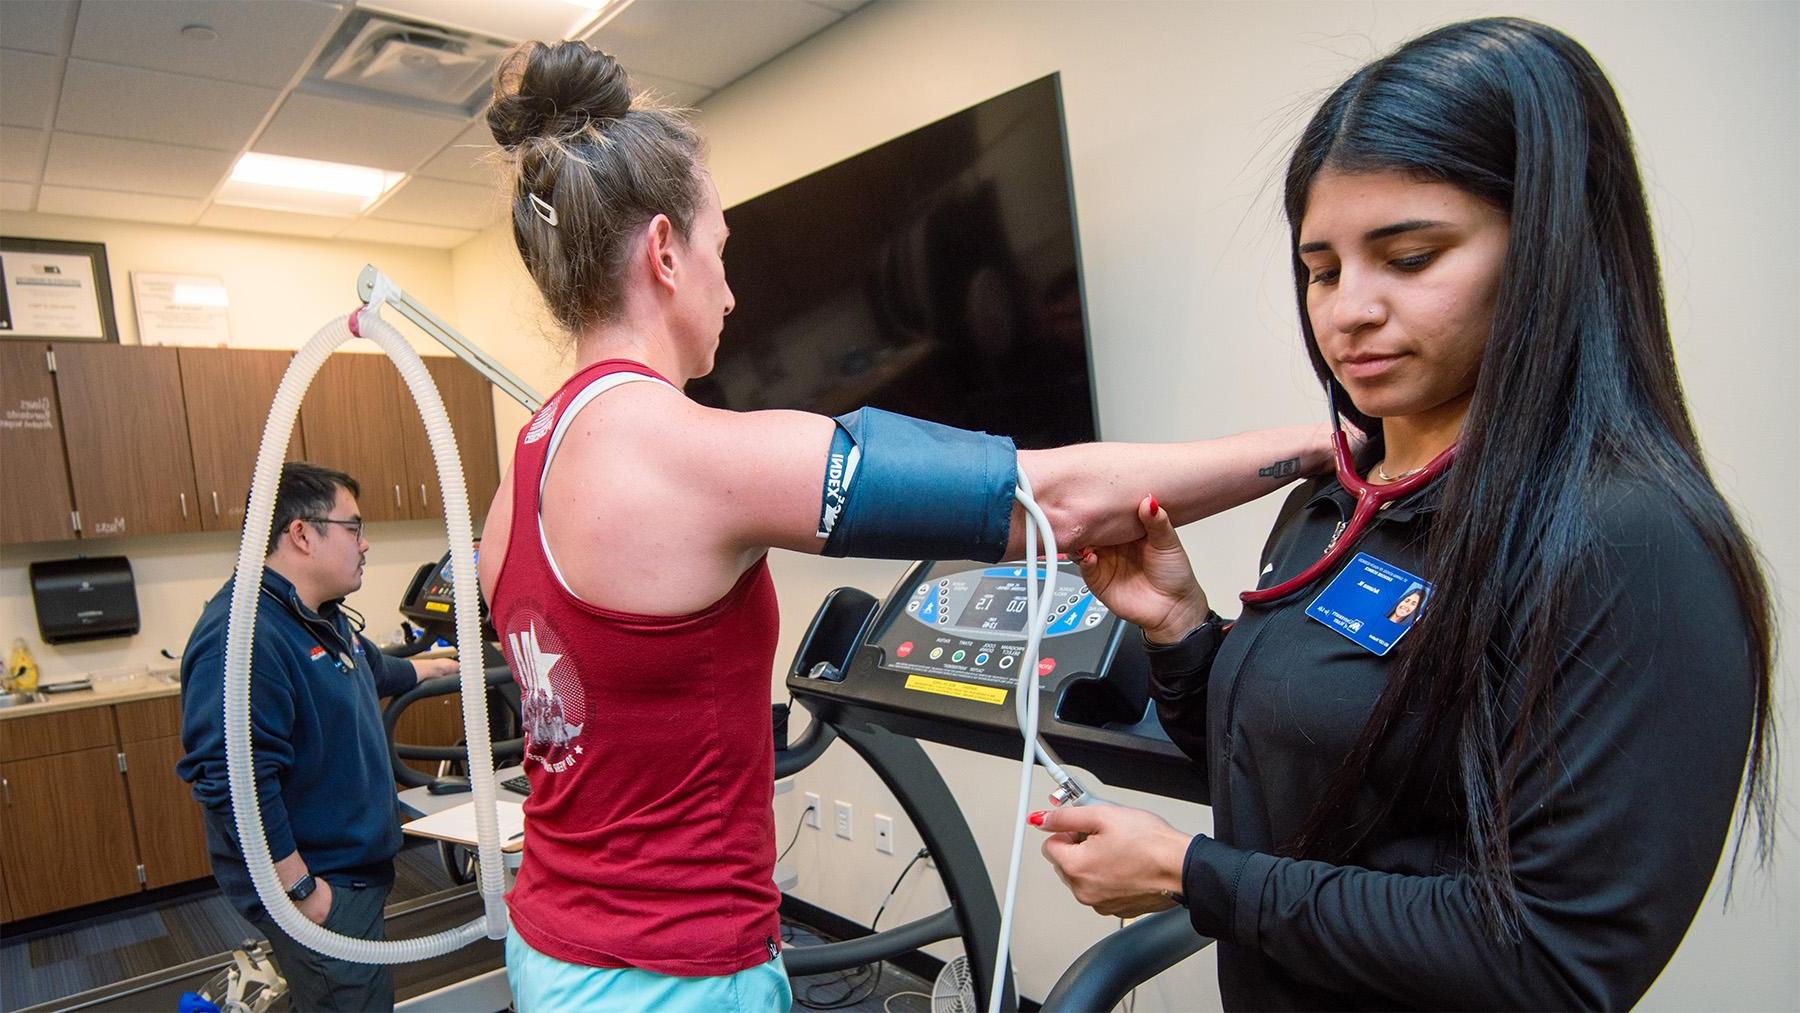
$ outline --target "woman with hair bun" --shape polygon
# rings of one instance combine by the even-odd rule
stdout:
[[[1295,476],[1329,466],[1329,444],[1321,427],[1296,427],[1183,445],[1104,444],[1017,453],[1009,440],[866,410],[836,419],[790,411],[724,412],[689,401],[681,385],[708,373],[732,299],[721,258],[728,232],[696,131],[682,115],[632,97],[625,71],[610,57],[578,42],[522,45],[503,62],[487,122],[516,165],[511,202],[512,229],[525,266],[572,344],[578,370],[527,423],[484,528],[479,575],[525,703],[528,841],[511,904],[508,967],[517,1009],[788,1009],[792,998],[780,960],[772,803],[773,745],[768,697],[779,619],[765,557],[769,549],[882,558],[1015,559],[1023,547],[1023,514],[1012,501],[1015,480],[1023,471],[1063,544],[1114,544],[1144,535],[1130,507],[1153,486],[1174,516],[1190,521],[1270,492]]]
[[[1302,337],[1322,386],[1371,439],[1347,474],[1310,480],[1293,493],[1264,549],[1262,581],[1233,625],[1213,614],[1165,514],[1144,504],[1145,539],[1079,555],[1088,584],[1111,609],[1145,628],[1159,716],[1174,740],[1208,770],[1214,834],[1187,834],[1142,811],[1106,805],[1032,815],[1049,836],[1042,849],[1079,900],[1106,915],[1131,915],[1184,902],[1197,932],[1217,939],[1220,987],[1226,1009],[1624,1008],[1636,1004],[1673,955],[1711,882],[1739,802],[1764,857],[1773,841],[1770,598],[1753,549],[1708,475],[1677,379],[1648,211],[1623,111],[1600,66],[1574,39],[1539,23],[1500,17],[1445,26],[1358,70],[1328,97],[1305,128],[1286,171],[1286,208]],[[1417,481],[1360,526],[1359,499]],[[1422,605],[1397,634],[1397,601],[1416,581]]]

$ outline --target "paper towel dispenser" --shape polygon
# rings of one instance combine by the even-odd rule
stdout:
[[[45,643],[54,644],[106,637],[135,635],[141,628],[132,570],[128,559],[122,556],[41,561],[30,564],[29,575],[40,635]]]

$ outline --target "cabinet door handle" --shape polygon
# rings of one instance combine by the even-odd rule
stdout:
[[[220,510],[217,490],[211,490],[211,495],[213,510],[216,518],[220,517]]]
[[[397,508],[404,508],[402,491],[400,485],[396,483],[394,486],[394,497]]]
[[[12,802],[10,791],[10,782],[7,778],[0,777],[0,788],[4,788],[4,795],[5,805],[11,806]]]
[[[422,505],[429,506],[429,500],[425,484],[421,482],[419,487],[421,497]]]
[[[179,498],[181,513],[184,519],[189,518],[189,512],[185,493],[179,493]]]

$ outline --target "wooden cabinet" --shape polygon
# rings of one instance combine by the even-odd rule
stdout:
[[[181,348],[177,351],[202,527],[208,530],[240,530],[256,458],[273,399],[293,354],[284,351],[205,348]],[[284,459],[305,459],[304,444],[297,426]]]
[[[0,450],[7,471],[0,485],[0,543],[240,529],[254,463],[271,402],[292,355],[283,351],[129,346],[81,343],[0,342]],[[410,395],[387,356],[341,352],[331,356],[309,389],[286,456],[345,471],[359,482],[361,514],[370,522],[443,516],[434,461]],[[475,523],[480,525],[500,480],[491,388],[483,376],[457,359],[426,358],[456,433]]]
[[[0,862],[0,922],[9,922],[14,920],[10,899],[5,886],[4,862]]]
[[[363,487],[359,505],[366,521],[442,517],[442,500],[433,455],[409,389],[386,356],[339,352],[319,372],[301,410],[307,458],[317,464],[347,472]],[[500,483],[492,396],[486,379],[459,360],[433,356],[425,361],[443,400],[457,441],[474,518],[478,526]]]
[[[499,468],[491,386],[484,376],[457,358],[433,357],[424,360],[443,401],[454,434],[461,462],[474,526],[478,531],[499,485]],[[424,426],[403,382],[396,380],[407,405],[402,431],[402,443],[410,473],[407,486],[410,514],[415,519],[443,517],[443,502],[436,467]]]
[[[211,875],[202,806],[192,798],[191,786],[175,774],[175,765],[186,752],[180,740],[181,714],[179,697],[172,696],[115,705],[119,739],[125,759],[125,777],[138,837],[140,860],[144,868],[146,888],[152,889]]]
[[[74,536],[72,508],[62,428],[53,375],[49,369],[48,343],[40,342],[0,341],[0,461],[4,461],[6,476],[0,483],[0,544],[68,538]]]
[[[133,829],[116,748],[104,746],[70,753],[0,763],[0,785],[5,811],[4,827],[0,827],[6,883],[13,917],[23,918],[132,893],[140,889]]]
[[[202,807],[192,799],[190,786],[175,774],[174,766],[186,752],[177,734],[123,744],[127,788],[138,831],[139,856],[144,869],[144,886],[150,890],[211,875]]]
[[[397,373],[385,355],[339,353],[331,356],[316,376],[301,407],[301,427],[309,462],[348,473],[361,486],[360,512],[365,521],[407,520],[412,516],[404,490],[410,476],[403,447],[402,427],[405,392]]]
[[[172,348],[71,343],[55,343],[57,382],[73,493],[83,537],[137,535],[197,531],[202,527],[176,350]]]
[[[179,697],[171,696],[0,720],[0,808],[0,881],[4,881],[4,921],[25,918],[211,875],[203,816],[186,783],[175,774],[174,765],[182,755]]]

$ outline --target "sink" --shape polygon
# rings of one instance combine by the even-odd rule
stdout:
[[[44,699],[43,694],[39,693],[30,693],[15,692],[11,693],[0,694],[0,709],[38,702]]]

